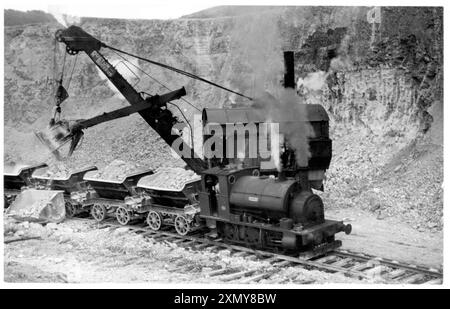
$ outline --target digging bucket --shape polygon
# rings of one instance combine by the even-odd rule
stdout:
[[[71,138],[72,136],[67,123],[60,122],[48,127],[41,131],[34,131],[35,135],[42,144],[59,160],[64,159],[62,148],[68,144],[70,144]]]
[[[63,191],[44,190],[29,189],[21,192],[7,210],[6,214],[13,217],[18,220],[24,221],[43,222],[53,222],[57,223],[63,221],[66,215],[65,208],[65,203]]]

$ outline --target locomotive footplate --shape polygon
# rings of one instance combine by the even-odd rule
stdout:
[[[325,255],[327,253],[335,250],[342,246],[342,242],[339,240],[335,240],[330,243],[326,243],[313,247],[310,251],[302,252],[301,252],[298,257],[304,259],[310,259],[321,256]]]
[[[225,220],[221,218],[210,216],[201,216],[202,218],[216,221],[217,230],[221,238],[228,242],[264,250],[271,250],[288,252],[298,254],[302,257],[309,258],[320,255],[333,250],[341,246],[341,242],[335,240],[335,234],[340,232],[351,233],[351,226],[345,224],[341,221],[330,220],[305,228],[298,226],[288,229],[273,224],[261,223],[254,223]]]

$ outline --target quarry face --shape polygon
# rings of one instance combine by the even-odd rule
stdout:
[[[171,20],[134,20],[81,18],[77,25],[109,45],[188,71],[252,97],[268,92],[275,93],[280,86],[284,71],[282,51],[294,51],[296,91],[302,103],[322,105],[328,113],[331,138],[333,142],[333,157],[324,182],[324,192],[316,193],[323,199],[326,215],[354,224],[354,231],[350,238],[342,236],[343,248],[372,253],[404,261],[438,267],[442,264],[443,186],[443,9],[438,7],[276,7],[239,13],[239,8],[205,11]],[[150,251],[152,261],[164,269],[160,282],[206,281],[203,277],[196,278],[196,267],[173,277],[167,269],[177,273],[177,267],[168,266],[159,252],[164,252],[173,257],[179,253],[188,263],[200,257],[171,245],[142,243],[142,239],[128,239],[119,232],[115,241],[98,242],[105,231],[93,231],[88,223],[61,223],[58,228],[20,227],[7,230],[40,235],[45,241],[34,260],[29,256],[34,253],[22,243],[10,243],[5,248],[5,262],[11,271],[7,280],[17,281],[23,265],[45,272],[39,275],[53,282],[82,282],[84,277],[89,282],[119,281],[123,277],[98,266],[83,251],[83,247],[98,252],[102,262],[125,273],[130,269],[140,273],[126,280],[139,282],[156,281],[157,267],[141,272],[139,257]],[[4,162],[37,163],[47,160],[50,165],[61,165],[50,158],[41,156],[32,131],[47,126],[53,105],[55,70],[61,69],[61,64],[54,61],[54,50],[61,60],[65,49],[54,45],[54,32],[62,26],[55,22],[5,26],[4,107]],[[64,168],[77,168],[93,165],[102,168],[119,159],[137,168],[184,167],[184,162],[172,156],[170,149],[138,114],[87,129],[82,143],[72,157],[64,161]],[[173,90],[184,86],[187,92],[185,99],[199,109],[247,107],[249,102],[238,96],[138,60],[133,62],[133,70],[123,66],[122,58],[107,50],[104,54],[131,84],[149,93],[164,93],[166,89],[143,74],[144,70]],[[63,106],[63,115],[74,119],[91,117],[129,104],[84,53],[68,58],[69,97]],[[324,277],[305,272],[296,276],[319,283],[352,281],[347,278],[332,275]],[[214,270],[214,263],[228,265],[230,257],[218,254],[211,257],[215,262],[199,264],[198,272]],[[79,265],[86,260],[91,274],[87,278],[79,266],[62,278],[57,275],[70,265]],[[53,248],[51,244],[60,244],[67,250],[74,250],[74,256],[64,255],[51,268],[45,260],[57,258],[63,250]],[[184,101],[176,101],[186,118],[191,120],[198,111]],[[130,258],[112,262],[110,255],[128,251]],[[39,241],[31,240],[31,246],[40,246]],[[131,242],[142,247],[138,250],[132,247]],[[81,239],[76,230],[87,237]],[[174,108],[176,116],[183,116]]]

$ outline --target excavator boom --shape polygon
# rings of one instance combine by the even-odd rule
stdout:
[[[105,75],[132,106],[133,108],[112,112],[109,115],[105,114],[86,120],[79,125],[83,128],[113,119],[117,116],[122,117],[123,112],[137,112],[159,135],[170,147],[179,136],[172,134],[172,129],[175,124],[179,123],[178,119],[167,109],[165,104],[170,101],[177,99],[183,95],[184,88],[160,96],[156,95],[146,99],[138,92],[128,82],[104,56],[100,52],[106,45],[77,26],[71,26],[65,29],[61,29],[56,32],[56,40],[65,44],[67,53],[74,56],[80,52],[85,52],[90,58]],[[200,173],[208,167],[207,163],[193,152],[193,148],[183,142],[182,146],[185,153],[191,153],[190,157],[179,155],[193,171]],[[180,149],[174,149],[177,153]]]

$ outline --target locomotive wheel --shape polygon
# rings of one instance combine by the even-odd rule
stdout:
[[[67,218],[71,218],[75,215],[76,211],[76,207],[71,202],[67,201],[65,203],[66,216]]]
[[[175,220],[175,228],[178,234],[183,235],[183,236],[187,234],[188,233],[190,229],[190,225],[186,218],[183,216],[177,216]]]
[[[162,220],[161,216],[158,212],[154,211],[150,211],[148,214],[147,219],[147,223],[151,229],[156,231],[160,229],[162,224]]]
[[[118,222],[122,225],[124,225],[128,224],[131,219],[131,217],[130,213],[125,207],[121,206],[117,208],[116,213],[116,218]]]
[[[249,245],[253,246],[258,245],[259,241],[260,241],[259,236],[259,230],[254,228],[246,228],[245,233],[245,240]]]
[[[224,233],[225,239],[229,240],[234,241],[238,239],[238,231],[236,226],[230,224],[226,224],[224,227]]]
[[[103,221],[106,217],[106,209],[103,205],[97,204],[95,204],[92,206],[91,213],[94,219],[98,222],[99,222]]]

